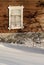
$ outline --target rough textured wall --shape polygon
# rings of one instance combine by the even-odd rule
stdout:
[[[6,32],[4,33],[9,32],[7,33],[12,32],[30,32],[28,31],[34,32],[38,32],[43,31],[44,33],[44,0],[40,1],[42,0],[38,1],[40,0],[0,0],[0,34],[2,31],[2,33]],[[16,30],[8,30],[9,21],[8,20],[9,16],[8,18],[8,7],[9,5],[20,6],[18,5],[23,5],[24,7],[24,16],[23,14],[24,18],[24,29],[20,30],[22,29]]]

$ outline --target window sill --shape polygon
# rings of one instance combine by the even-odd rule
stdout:
[[[8,27],[9,30],[14,29],[23,29],[25,27],[23,26],[21,27],[12,27],[14,28]]]

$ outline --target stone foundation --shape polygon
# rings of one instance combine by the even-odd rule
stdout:
[[[25,33],[27,32],[23,33],[0,33],[0,44],[1,42],[6,43],[10,43],[19,44],[23,44],[30,47],[44,47],[44,33],[42,31],[41,33],[31,32]]]

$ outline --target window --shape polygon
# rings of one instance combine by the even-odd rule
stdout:
[[[22,29],[23,27],[23,8],[25,7],[21,6],[10,6],[8,7],[9,9],[9,25],[8,29],[10,30],[11,29]]]

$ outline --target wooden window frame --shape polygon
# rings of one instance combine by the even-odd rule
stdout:
[[[20,29],[24,28],[23,23],[23,8],[25,7],[21,6],[10,6],[8,7],[9,11],[9,27],[8,28],[9,30],[14,29]],[[21,10],[21,16],[20,14],[21,18],[21,26],[17,27],[18,26],[12,27],[11,18],[11,11],[13,8],[15,12],[16,9]]]

